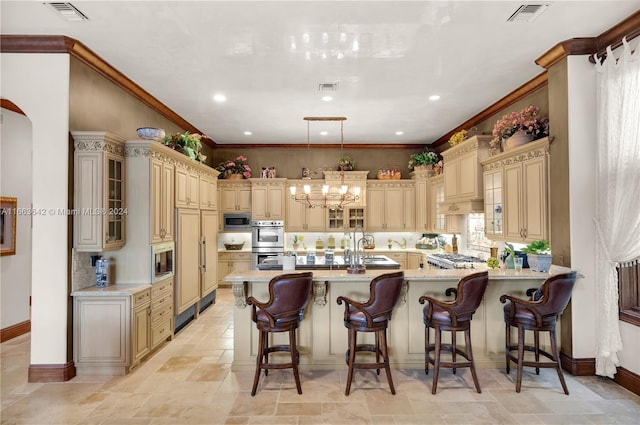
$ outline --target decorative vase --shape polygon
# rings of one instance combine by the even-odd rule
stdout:
[[[523,145],[532,141],[534,135],[528,134],[524,131],[518,131],[511,136],[505,140],[504,146],[504,150],[507,151],[516,147]]]
[[[527,259],[529,267],[532,271],[545,272],[549,272],[550,266],[551,266],[552,256],[548,254],[527,254]]]
[[[244,178],[243,174],[227,174],[225,177],[225,179],[242,179]]]

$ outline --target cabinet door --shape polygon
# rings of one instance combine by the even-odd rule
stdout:
[[[522,180],[522,168],[521,164],[515,164],[504,168],[503,194],[504,196],[503,215],[505,236],[505,240],[516,241],[523,239],[523,227],[521,207],[523,194],[522,189],[523,185]]]
[[[267,187],[261,186],[263,187],[256,187],[252,188],[251,194],[252,216],[252,220],[258,220],[265,219],[269,218],[268,205],[268,196],[269,196]]]
[[[443,183],[432,185],[431,194],[431,200],[433,204],[433,210],[432,208],[433,218],[433,231],[437,233],[442,233],[446,231],[446,221],[445,216],[441,209],[440,203],[444,201],[445,188]]]
[[[175,205],[174,190],[174,165],[167,163],[163,163],[162,176],[162,225],[164,230],[163,232],[162,241],[170,241],[174,239],[174,209]]]
[[[497,240],[502,239],[503,231],[502,208],[503,208],[502,195],[502,168],[484,173],[484,202],[485,234],[488,239]]]
[[[251,267],[251,261],[250,254],[233,254],[233,258],[230,272],[240,272],[249,271]]]
[[[326,210],[323,208],[305,208],[306,230],[316,232],[325,232],[326,214]]]
[[[230,272],[230,262],[228,257],[222,258],[219,257],[217,267],[217,279],[219,287],[224,285],[229,286],[230,284],[224,281],[225,276],[227,276]],[[223,255],[228,255],[227,253]],[[219,254],[222,255],[224,254]]]
[[[547,183],[546,162],[544,158],[537,159],[523,162],[523,203],[522,207],[524,226],[524,236],[527,241],[540,240],[548,239],[547,222]]]
[[[124,246],[125,242],[125,220],[126,216],[125,193],[125,166],[123,158],[109,153],[105,153],[105,160],[104,169],[106,174],[104,180],[104,199],[103,203],[105,210],[102,215],[103,219],[103,229],[104,233],[103,246],[104,249],[112,249]]]
[[[132,362],[136,363],[150,351],[150,306],[141,307],[134,310],[132,320]]]
[[[403,231],[416,231],[416,214],[415,203],[416,201],[415,196],[414,187],[405,187],[403,189],[404,221]]]
[[[223,213],[226,212],[236,212],[238,209],[237,194],[237,190],[234,188],[224,187],[220,187],[220,209]]]
[[[238,188],[236,196],[237,208],[239,212],[252,212],[252,196],[251,189],[250,185],[246,185],[248,186]]]
[[[419,269],[421,263],[423,263],[423,257],[422,253],[416,252],[410,252],[408,253],[407,254],[407,268],[412,270],[416,270]]]
[[[367,231],[384,231],[386,223],[385,218],[385,206],[386,208],[385,191],[383,187],[367,187],[367,203],[368,205],[366,209],[367,225]]]
[[[478,198],[478,182],[481,181],[478,172],[478,162],[477,153],[474,151],[460,157],[458,161],[459,166],[458,173],[458,185],[457,196],[465,198]]]
[[[460,234],[462,231],[462,221],[463,215],[445,215],[445,229],[447,233],[454,234]]]
[[[284,187],[273,187],[268,189],[268,209],[269,219],[280,220],[284,219],[285,214],[284,210],[285,206]]]
[[[200,175],[199,186],[199,205],[200,209],[210,209],[215,210],[217,201],[217,184],[215,177],[208,175]]]
[[[459,191],[460,166],[460,162],[459,158],[448,161],[448,162],[444,168],[444,197],[447,199],[451,198],[455,198],[459,196],[458,189]]]
[[[217,230],[218,214],[214,211],[201,211],[201,268],[201,297],[205,296],[217,288],[217,261]]]
[[[403,189],[400,187],[390,187],[385,189],[384,204],[384,231],[404,231],[404,200]],[[371,206],[376,206],[376,203]]]
[[[199,178],[197,174],[187,169],[181,168],[176,168],[175,175],[175,204],[177,208],[198,208],[199,204]]]
[[[178,236],[176,246],[176,297],[175,301],[176,307],[176,314],[180,314],[189,307],[199,300],[200,296],[200,245],[199,241],[200,233],[200,214],[199,210],[189,209],[180,209],[178,212],[177,228]]]
[[[429,223],[430,207],[428,189],[428,184],[427,180],[416,180],[414,191],[415,193],[415,227],[417,232],[427,232],[431,229]]]
[[[163,178],[165,177],[163,171],[163,164],[161,161],[155,160],[151,160],[151,220],[151,243],[155,243],[162,242],[165,230],[163,214],[165,214],[164,205]]]
[[[285,223],[285,230],[288,232],[299,232],[307,230],[306,228],[307,224],[306,220],[307,216],[307,210],[311,210],[300,202],[296,201],[292,199],[288,198],[286,202],[287,207],[287,211]],[[324,222],[323,227],[324,229]]]

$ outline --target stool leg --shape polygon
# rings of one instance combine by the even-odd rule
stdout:
[[[467,357],[471,364],[470,367],[473,379],[477,392],[482,393],[480,388],[479,383],[476,372],[475,365],[473,358],[471,342],[470,337],[470,330],[468,327],[464,332]]]
[[[353,365],[355,361],[356,347],[356,338],[357,334],[354,328],[349,328],[349,345],[348,368],[348,372],[346,388],[345,395],[348,396],[350,392],[350,389],[353,376]]]
[[[429,337],[430,339],[429,330],[429,325],[425,326],[425,374],[429,375],[428,374],[429,372],[429,344],[430,342]]]
[[[298,366],[299,358],[297,352],[296,338],[295,329],[289,330],[289,339],[291,359],[294,376],[295,381],[298,394],[302,394]]]
[[[569,392],[567,388],[561,368],[559,358],[559,352],[556,339],[556,334],[555,329],[550,330],[550,338],[552,347],[552,351],[554,359],[553,359],[556,363],[556,369],[563,389],[565,394],[569,396]]]
[[[456,353],[455,348],[456,350],[456,331],[451,331],[451,337],[452,357],[452,362],[455,363],[456,361]],[[453,374],[456,374],[456,369],[454,366],[452,369]]]
[[[265,348],[264,347],[264,341],[266,337],[266,333],[262,331],[259,331],[259,344],[257,357],[256,362],[256,370],[254,378],[253,386],[251,394],[253,396],[255,396],[258,384],[261,371],[261,366]]]
[[[380,345],[380,339],[378,333],[379,332],[375,332],[375,341],[376,359],[376,363],[380,363],[380,354],[381,350]],[[377,375],[380,375],[380,368],[376,369]]]
[[[263,344],[264,361],[264,365],[269,363],[268,359],[269,353],[269,337],[268,333],[265,332]],[[265,376],[268,376],[269,370],[265,368]]]
[[[523,368],[524,354],[524,329],[520,324],[518,327],[518,356],[517,369],[516,388],[516,392],[519,393],[521,388],[521,384]]]
[[[511,343],[511,333],[510,335],[511,330],[509,324],[505,323],[505,351],[506,369],[506,373],[509,374],[510,372],[510,360],[509,356]]]
[[[383,356],[386,373],[391,392],[394,396],[396,393],[392,378],[389,361],[387,341],[386,334],[386,329],[376,333],[376,338],[379,332],[380,333],[382,356]]]
[[[535,330],[534,330],[534,345],[535,363],[539,363],[540,359],[539,346],[539,331]],[[535,367],[536,375],[539,375],[540,368],[537,366]]]
[[[434,365],[434,371],[432,387],[432,394],[436,394],[437,383],[439,371],[440,363],[441,336],[441,332],[440,327],[436,325],[434,329],[435,333],[435,342]]]

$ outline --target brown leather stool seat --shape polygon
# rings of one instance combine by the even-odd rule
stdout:
[[[298,370],[299,354],[296,343],[296,330],[299,326],[311,292],[312,284],[312,272],[279,275],[269,281],[269,300],[263,304],[252,297],[247,297],[247,304],[252,306],[252,319],[256,324],[259,334],[258,353],[256,361],[256,370],[251,396],[255,395],[262,369],[267,377],[269,369],[279,369],[292,368],[298,394],[302,394]],[[289,332],[289,345],[283,345],[269,346],[269,335],[273,332]],[[291,361],[286,363],[269,363],[269,353],[284,351],[290,352]]]
[[[391,393],[395,395],[395,390],[390,369],[386,332],[392,311],[399,298],[404,280],[404,272],[394,272],[375,277],[370,284],[370,299],[365,302],[358,302],[342,296],[337,298],[338,305],[345,303],[344,325],[348,330],[348,349],[345,355],[346,362],[348,366],[348,374],[345,395],[349,396],[354,369],[376,369],[379,375],[381,367],[385,369]],[[357,332],[375,332],[375,344],[357,344]],[[356,353],[362,351],[374,352],[376,356],[376,362],[356,362]]]
[[[504,304],[508,299],[510,303],[504,306],[506,366],[506,372],[510,374],[510,362],[513,361],[517,365],[516,392],[520,392],[521,388],[523,366],[535,367],[536,374],[539,374],[539,368],[555,368],[565,394],[569,394],[560,365],[556,334],[556,322],[566,307],[570,299],[576,276],[575,272],[555,275],[546,280],[538,291],[539,297],[529,291],[526,295],[533,295],[532,299],[526,300],[507,295],[502,295],[499,300]],[[539,334],[542,330],[550,333],[551,353],[539,348]],[[525,330],[534,331],[534,346],[525,344]],[[511,327],[518,328],[517,344],[512,346],[511,339]],[[534,352],[534,360],[524,360],[524,350]],[[551,361],[540,362],[540,354]],[[516,356],[511,352],[517,350]]]
[[[423,296],[418,299],[421,304],[428,302],[423,311],[423,318],[425,326],[425,373],[428,374],[429,364],[434,364],[434,371],[432,387],[432,394],[436,393],[438,377],[440,367],[452,368],[455,374],[457,368],[469,367],[477,392],[481,392],[474,365],[470,335],[470,322],[484,295],[488,281],[488,271],[468,275],[459,280],[457,288],[450,288],[446,290],[446,295],[456,294],[455,301],[443,301],[427,296]],[[464,332],[465,340],[465,352],[456,346],[456,332]],[[442,362],[441,357],[441,350],[452,352],[452,362]],[[442,331],[451,331],[451,344],[442,343]],[[435,343],[430,345],[430,328],[434,328],[435,336]],[[467,361],[459,361],[455,358],[458,353]],[[434,357],[431,357],[430,352],[434,352]]]

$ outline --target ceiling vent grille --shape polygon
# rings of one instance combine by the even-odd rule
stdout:
[[[70,3],[66,2],[49,2],[44,4],[46,4],[53,8],[64,20],[71,22],[75,22],[79,21],[88,20],[89,18],[83,13]]]
[[[338,83],[336,82],[330,82],[326,83],[320,83],[319,86],[319,91],[323,92],[324,91],[337,91],[338,87]]]
[[[550,6],[547,4],[528,4],[526,5],[522,5],[506,20],[509,22],[532,22],[542,13]]]

